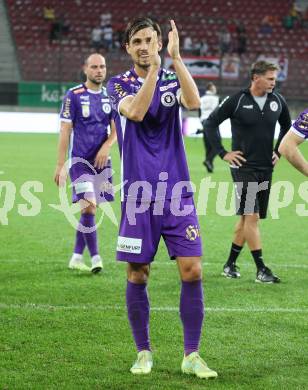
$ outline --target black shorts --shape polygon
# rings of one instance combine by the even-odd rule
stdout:
[[[231,168],[231,173],[235,188],[236,210],[236,215],[251,215],[255,213],[258,213],[261,219],[266,218],[271,186],[272,176],[272,170],[256,170],[244,168]]]

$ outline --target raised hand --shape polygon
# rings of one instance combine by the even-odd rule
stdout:
[[[151,66],[159,68],[161,64],[161,59],[158,53],[159,46],[157,33],[154,29],[152,36],[148,49],[149,57],[149,59]]]
[[[180,58],[179,43],[179,38],[178,31],[175,24],[174,20],[170,20],[171,28],[172,30],[169,32],[168,37],[168,44],[167,49],[169,54],[172,59],[175,59]]]

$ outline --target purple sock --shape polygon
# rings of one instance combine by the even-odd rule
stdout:
[[[202,280],[197,281],[189,282],[182,281],[182,285],[180,303],[180,316],[183,324],[184,336],[184,345],[185,355],[198,351],[199,347],[199,343],[201,335],[202,326],[204,315],[203,293],[202,284]]]
[[[149,333],[149,302],[147,293],[146,284],[137,284],[127,281],[126,300],[128,316],[132,331],[135,342],[138,352],[142,350],[151,350],[150,346]]]
[[[74,253],[82,255],[84,251],[86,244],[84,237],[84,234],[80,231],[79,230],[79,225],[76,232],[75,244],[74,251]]]
[[[91,257],[92,257],[98,254],[97,236],[96,229],[93,232],[89,233],[84,233],[84,239],[89,250]],[[87,227],[91,227],[95,226],[95,215],[86,213],[81,215],[80,222],[83,226]]]

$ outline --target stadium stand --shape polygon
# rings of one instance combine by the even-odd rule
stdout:
[[[295,23],[294,28],[286,29],[282,23],[284,17],[289,14],[293,4],[293,0],[249,0],[249,7],[246,0],[159,0],[155,1],[143,0],[141,8],[136,6],[141,2],[129,1],[129,7],[127,1],[73,0],[68,1],[62,0],[6,0],[7,9],[15,42],[23,80],[54,81],[79,81],[83,57],[91,51],[91,29],[98,24],[102,13],[111,13],[113,32],[122,32],[128,20],[136,16],[136,9],[141,14],[156,18],[164,27],[169,18],[175,19],[182,37],[189,36],[195,41],[205,40],[209,47],[209,54],[219,55],[218,42],[218,32],[226,25],[231,33],[232,42],[236,40],[236,23],[241,22],[244,27],[247,40],[247,51],[241,58],[241,68],[240,81],[224,81],[221,86],[227,90],[243,84],[243,80],[247,82],[247,71],[250,64],[260,55],[271,57],[285,56],[289,61],[289,73],[287,81],[281,86],[282,92],[288,97],[299,99],[307,99],[308,95],[307,83],[308,79],[308,29]],[[128,67],[128,60],[121,49],[114,49],[106,54],[110,74],[117,73]],[[54,8],[56,20],[64,21],[68,31],[60,35],[59,39],[50,40],[50,31],[54,22],[44,19],[44,7]],[[270,20],[270,32],[262,33],[261,25],[263,20]]]

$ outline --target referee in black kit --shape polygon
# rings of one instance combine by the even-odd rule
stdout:
[[[240,218],[235,227],[234,237],[229,257],[223,268],[223,275],[230,278],[236,278],[240,277],[236,261],[246,241],[253,257],[257,268],[256,282],[267,283],[277,283],[281,280],[263,263],[260,233],[258,224],[260,219],[266,218],[273,169],[279,158],[278,147],[283,137],[291,126],[290,114],[285,99],[278,93],[274,91],[275,84],[279,67],[275,64],[264,61],[258,61],[251,66],[251,83],[250,87],[226,98],[214,111],[205,122],[205,126],[209,140],[217,151],[221,158],[230,164],[231,174],[235,184],[236,196],[236,211]],[[231,119],[232,142],[232,152],[227,152],[217,134],[216,130],[220,123],[229,118]],[[273,149],[275,128],[277,120],[281,126],[278,141]]]

